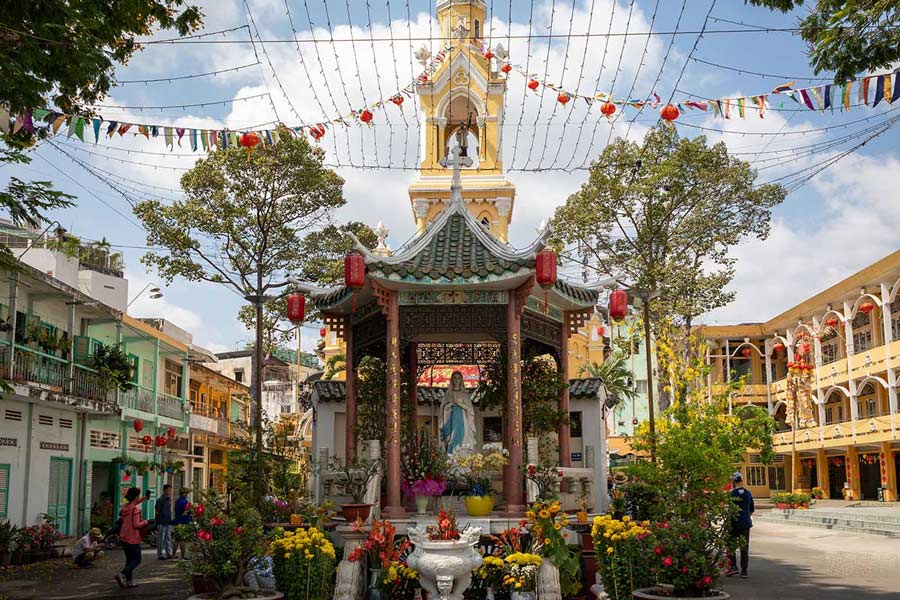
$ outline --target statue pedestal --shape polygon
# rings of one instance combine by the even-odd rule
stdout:
[[[365,526],[357,530],[356,526],[337,526],[336,532],[344,541],[344,553],[341,561],[338,565],[337,569],[333,600],[362,600],[366,590],[365,567],[365,561],[359,561],[353,562],[349,561],[349,557],[354,550],[362,545],[369,535],[370,528]]]

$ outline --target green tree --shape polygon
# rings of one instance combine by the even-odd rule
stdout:
[[[253,391],[256,406],[254,426],[257,447],[263,448],[261,392],[264,345],[264,303],[287,285],[285,278],[304,263],[303,237],[326,222],[334,210],[345,203],[342,194],[343,179],[323,166],[324,150],[310,146],[306,139],[285,133],[277,144],[259,148],[248,156],[240,146],[217,150],[182,176],[181,184],[188,198],[166,205],[156,200],[141,202],[134,209],[147,231],[147,245],[166,248],[167,253],[148,253],[141,260],[167,281],[182,277],[190,281],[212,282],[224,286],[254,306],[256,316]],[[265,485],[263,464],[259,457],[253,493],[261,500]]]
[[[351,232],[365,245],[371,249],[377,245],[377,239],[370,226],[359,222],[350,222],[339,226],[330,224],[318,230],[309,232],[301,241],[300,255],[304,258],[297,265],[293,272],[302,281],[314,282],[320,285],[329,285],[343,281],[343,258],[353,247],[352,239],[346,233]],[[286,295],[281,295],[266,304],[263,315],[263,335],[265,352],[271,352],[276,348],[293,342],[296,331],[296,326],[286,321]],[[253,306],[245,305],[239,310],[238,318],[250,332],[255,330],[255,311]],[[308,305],[305,323],[320,319],[318,312]]]
[[[553,224],[558,244],[582,243],[595,260],[599,272],[615,275],[635,289],[658,292],[658,298],[652,303],[655,320],[667,316],[688,330],[697,316],[729,302],[734,294],[723,290],[734,274],[734,260],[727,255],[730,248],[748,236],[763,240],[769,233],[771,209],[782,201],[786,193],[781,186],[769,184],[754,187],[755,172],[747,163],[729,156],[724,142],[709,146],[704,136],[681,140],[674,127],[662,126],[650,131],[641,144],[620,139],[605,148],[599,159],[591,166],[589,180],[556,211]]]
[[[613,395],[622,400],[632,400],[636,395],[633,385],[634,377],[630,369],[626,364],[627,357],[617,351],[601,363],[585,363],[581,368],[581,374],[599,379],[609,395]]]
[[[346,371],[346,358],[344,354],[340,353],[329,357],[325,365],[325,370],[322,379],[329,380],[334,378],[338,374]]]
[[[834,70],[837,83],[853,79],[859,74],[878,69],[889,69],[900,60],[900,4],[895,0],[816,0],[815,5],[799,21],[801,36],[807,44],[809,57],[816,74]],[[801,0],[746,0],[752,5],[765,7],[785,13],[812,3]]]

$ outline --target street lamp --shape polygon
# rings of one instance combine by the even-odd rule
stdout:
[[[164,295],[159,287],[155,283],[149,283],[127,304],[126,309],[132,305],[141,295],[149,289],[150,293],[149,298],[155,300],[163,297]]]

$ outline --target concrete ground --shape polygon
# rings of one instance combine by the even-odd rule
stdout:
[[[93,600],[122,600],[170,598],[174,600],[185,600],[190,594],[190,584],[184,572],[175,561],[157,561],[155,549],[145,548],[142,557],[142,563],[135,572],[134,580],[138,588],[121,591],[112,577],[125,565],[121,549],[113,549],[97,562],[95,568],[81,569],[73,565],[70,558],[54,559],[20,567],[12,567],[0,574],[0,600],[72,600],[89,598]]]
[[[886,537],[775,523],[758,522],[751,531],[749,579],[726,578],[724,588],[736,600],[897,600],[900,596],[900,541]]]

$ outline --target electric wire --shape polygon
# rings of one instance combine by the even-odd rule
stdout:
[[[512,169],[515,165],[519,144],[519,135],[521,131],[529,91],[526,84],[523,89],[522,101],[520,107],[520,111],[519,118],[516,129],[516,134],[513,143],[513,153],[508,167]],[[534,6],[536,0],[530,0],[530,4],[528,24],[528,31],[526,57],[525,72],[530,75],[530,67],[532,55],[532,39],[531,34],[533,30]],[[510,29],[507,33],[508,44],[511,44],[512,34]]]

